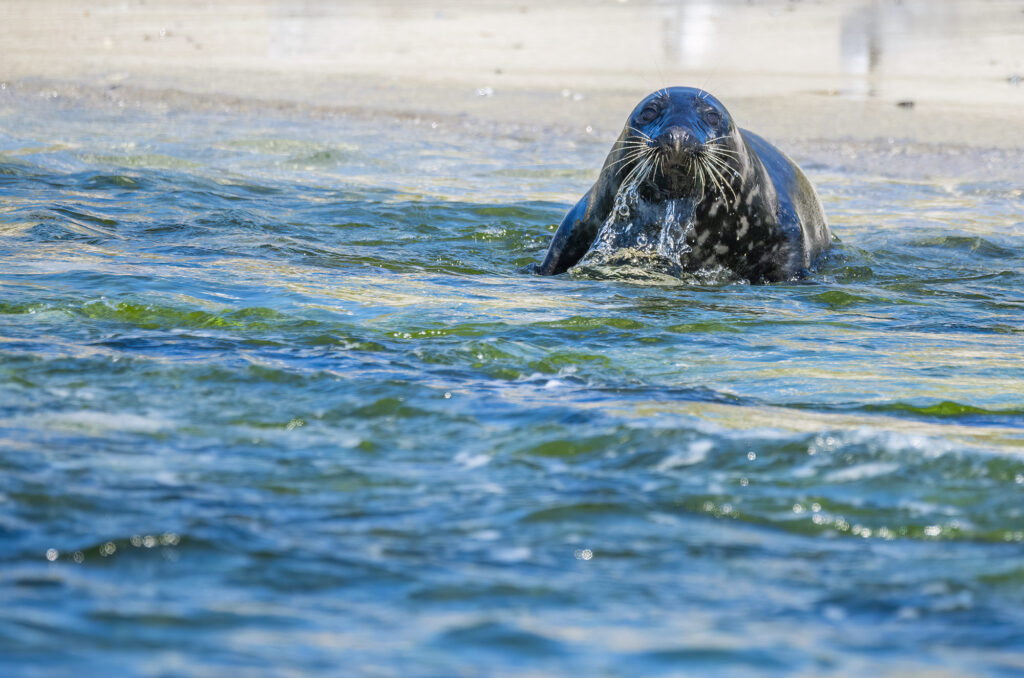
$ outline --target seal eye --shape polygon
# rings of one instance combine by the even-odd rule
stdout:
[[[713,127],[717,126],[721,121],[721,117],[719,113],[713,110],[709,110],[704,113],[703,118],[707,124]]]
[[[649,123],[656,119],[658,115],[658,110],[654,105],[649,105],[643,109],[638,116],[638,121],[643,124]]]

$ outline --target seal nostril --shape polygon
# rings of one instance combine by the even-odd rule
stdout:
[[[664,149],[676,153],[687,152],[691,152],[696,149],[699,145],[698,141],[691,132],[682,127],[674,126],[665,130],[657,139],[659,146]]]

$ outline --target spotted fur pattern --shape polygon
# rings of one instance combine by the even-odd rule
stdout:
[[[605,162],[597,182],[568,213],[553,238],[544,261],[532,270],[547,275],[562,273],[579,263],[614,263],[616,251],[636,251],[652,255],[644,260],[661,261],[660,267],[675,274],[722,268],[754,283],[787,280],[805,274],[831,243],[831,235],[818,197],[804,174],[786,155],[757,135],[737,127],[722,103],[704,91],[690,88],[667,88],[651,94],[636,106]]]

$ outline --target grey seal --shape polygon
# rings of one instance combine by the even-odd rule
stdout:
[[[672,86],[649,95],[635,107],[607,157],[596,182],[565,216],[553,237],[543,262],[527,268],[538,274],[555,275],[573,268],[630,266],[644,268],[675,277],[718,271],[755,283],[783,281],[805,276],[830,246],[832,237],[819,199],[811,183],[797,165],[780,150],[753,132],[739,128],[721,102],[701,89]]]

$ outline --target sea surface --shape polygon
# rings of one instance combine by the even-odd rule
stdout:
[[[984,148],[970,177],[929,179],[935,166],[887,174],[889,146],[927,155],[896,139],[858,147],[808,141],[790,150],[816,184],[838,242],[832,255],[809,280],[775,285],[663,283],[524,275],[517,269],[540,258],[563,212],[588,188],[617,131],[500,125],[454,117],[395,115],[210,102],[200,106],[125,103],[115,90],[90,100],[12,86],[0,93],[0,674],[7,676],[345,675],[350,676],[1021,676],[1024,666],[1024,186]]]

